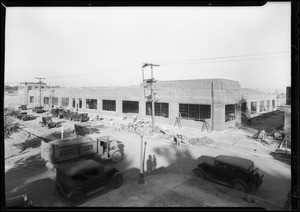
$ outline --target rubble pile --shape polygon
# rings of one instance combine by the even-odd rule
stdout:
[[[265,130],[260,130],[252,136],[254,137],[252,138],[259,140],[263,143],[269,145],[270,145],[270,141],[269,136],[266,132]]]
[[[277,130],[273,130],[270,134],[275,140],[282,140],[284,136],[284,134],[283,130],[275,129]]]
[[[152,133],[152,129],[151,124],[149,121],[143,120],[136,121],[135,120],[131,121],[131,120],[124,118],[121,122],[115,123],[115,130],[119,131],[123,131],[132,133],[139,134],[141,129],[143,129],[146,136]]]
[[[209,138],[206,136],[199,138],[192,138],[188,140],[188,142],[190,145],[199,146],[205,146],[211,144],[215,143],[214,142],[211,138]]]

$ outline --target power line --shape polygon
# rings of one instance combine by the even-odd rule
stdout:
[[[280,52],[265,53],[257,54],[241,55],[228,56],[216,57],[203,58],[195,59],[184,60],[168,61],[160,61],[157,63],[164,64],[172,63],[189,62],[195,62],[200,61],[215,60],[224,59],[239,58],[244,57],[259,56],[270,55],[279,54],[290,53],[290,51],[284,51]]]

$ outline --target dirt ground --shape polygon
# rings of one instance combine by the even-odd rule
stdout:
[[[236,194],[230,189],[225,188],[222,186],[217,187],[217,193],[215,193],[214,198],[210,196],[212,188],[210,183],[199,182],[193,178],[183,175],[179,173],[171,177],[166,173],[161,172],[156,175],[145,176],[146,181],[146,185],[138,185],[136,177],[132,178],[130,173],[127,173],[128,183],[117,190],[109,192],[102,196],[101,200],[104,205],[109,203],[109,206],[137,206],[158,207],[162,206],[199,207],[211,207],[236,206],[253,207],[253,203],[251,204],[243,200],[242,196],[236,196],[233,201],[231,198]],[[39,125],[40,117],[46,114],[34,114],[37,119],[25,122],[15,119],[22,124],[22,130],[12,135],[9,139],[5,139],[5,172],[11,171],[9,175],[5,177],[9,184],[6,188],[6,193],[7,197],[22,191],[22,186],[14,186],[24,179],[25,184],[32,183],[39,183],[34,180],[45,174],[52,179],[55,178],[54,173],[48,170],[40,157],[40,145],[41,139],[31,134],[32,133],[41,137],[46,137],[52,140],[61,139],[61,128],[48,129]],[[208,145],[209,148],[236,153],[240,155],[262,156],[272,158],[270,153],[274,151],[279,143],[273,139],[269,145],[264,144],[259,141],[252,138],[257,129],[268,126],[275,127],[282,125],[282,113],[278,112],[267,118],[258,120],[246,128],[232,128],[222,132],[202,132],[193,128],[184,127],[177,129],[169,125],[158,125],[161,127],[170,131],[174,131],[190,137],[209,137],[213,142]],[[64,137],[73,136],[74,124],[63,119],[53,118],[53,121],[58,122],[64,126]],[[271,204],[264,200],[256,198],[256,206],[266,208],[270,210],[279,210],[281,207],[275,204]],[[169,139],[165,139],[160,135],[153,135],[152,138],[159,138],[160,141],[174,145],[174,141]],[[99,124],[108,128],[114,128],[110,120],[106,119]],[[187,187],[187,181],[191,184],[196,184],[202,189],[195,191],[191,191],[191,186]],[[100,205],[98,198],[95,202],[92,198],[87,206],[91,207]],[[112,204],[111,198],[119,196],[119,200]],[[41,206],[45,206],[53,201],[44,202],[40,201]],[[53,186],[53,182],[39,182],[46,185]],[[202,192],[201,196],[193,195],[193,192],[197,193]],[[91,122],[92,125],[96,126],[100,123]],[[39,199],[38,194],[30,194]],[[132,175],[137,176],[138,169]],[[62,206],[62,203],[54,203],[58,206]],[[128,197],[122,201],[124,194]],[[147,190],[142,189],[138,189],[142,187],[147,187]],[[208,197],[204,199],[198,198],[204,196]],[[20,177],[16,181],[16,176]],[[168,191],[164,194],[162,191]],[[35,173],[34,177],[31,173]],[[31,113],[29,109],[28,113]],[[217,202],[212,200],[218,200]],[[168,187],[168,189],[163,188]]]

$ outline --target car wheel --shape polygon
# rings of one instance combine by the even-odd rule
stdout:
[[[194,174],[200,179],[205,179],[205,175],[204,175],[203,171],[202,171],[198,169],[194,171]]]
[[[75,206],[77,206],[81,204],[85,201],[85,195],[83,191],[75,191],[72,195],[70,200],[72,205]]]
[[[115,189],[120,187],[123,183],[123,178],[121,174],[118,174],[115,178],[113,187],[115,188]]]
[[[238,190],[236,191],[244,192],[245,193],[247,189],[246,188],[245,184],[241,182],[238,181],[233,184],[233,189]]]
[[[120,151],[116,150],[118,151],[115,151],[112,155],[112,161],[114,162],[118,162],[122,159],[122,155]]]

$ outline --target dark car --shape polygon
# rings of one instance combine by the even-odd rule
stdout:
[[[123,182],[123,178],[121,173],[115,168],[108,167],[104,167],[102,164],[91,159],[88,160],[81,160],[74,162],[67,163],[56,165],[56,178],[55,195],[67,200],[74,206],[77,206],[83,203],[88,196],[96,193],[112,185],[115,188],[119,188]]]
[[[99,134],[100,132],[100,130],[95,128],[92,128],[90,124],[86,123],[78,123],[74,124],[75,131],[75,135],[78,136],[84,136],[90,134],[94,134],[92,133]]]
[[[217,182],[223,184],[227,185],[237,190],[242,192],[253,191],[257,191],[262,183],[262,179],[264,175],[262,175],[258,172],[258,168],[254,168],[254,162],[248,159],[243,158],[239,157],[224,155],[220,155],[216,157],[206,156],[202,156],[198,159],[200,162],[197,167],[193,171],[195,175],[201,178]]]
[[[72,121],[76,121],[85,122],[89,121],[88,113],[74,113],[72,117],[71,118]]]
[[[57,123],[56,123],[52,121],[52,117],[50,116],[43,116],[42,119],[42,121],[38,123],[43,127],[46,126],[49,128],[53,128],[57,126]]]
[[[44,113],[45,111],[43,108],[43,106],[39,106],[35,107],[32,111],[38,113]]]
[[[27,110],[27,105],[20,105],[19,109],[22,110]]]
[[[29,200],[28,199],[26,194],[24,195],[19,196],[10,198],[9,197],[6,201],[6,206],[9,207],[33,207],[33,205],[31,201]]]
[[[26,112],[20,112],[15,116],[19,119],[25,121],[35,119],[35,116],[34,116],[30,114],[30,115]]]
[[[54,108],[52,109],[51,110],[51,114],[55,117],[64,118],[64,111],[65,113],[64,109],[60,108]]]

